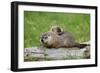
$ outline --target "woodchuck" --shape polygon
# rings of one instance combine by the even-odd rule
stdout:
[[[43,34],[42,33],[41,39],[40,39],[44,47],[51,48],[70,48],[74,47],[83,48],[89,44],[81,44],[76,42],[74,36],[73,38],[72,34],[67,31],[63,31],[60,27],[56,26],[55,26],[53,27],[52,27],[50,31]]]

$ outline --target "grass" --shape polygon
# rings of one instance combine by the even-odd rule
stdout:
[[[27,48],[27,47],[40,46],[40,37],[43,32],[47,32],[50,28],[51,26],[56,25],[61,26],[63,29],[68,31],[71,32],[76,39],[77,42],[85,42],[90,40],[90,15],[88,14],[71,13],[62,13],[48,12],[44,12],[28,11],[24,11],[24,47]]]

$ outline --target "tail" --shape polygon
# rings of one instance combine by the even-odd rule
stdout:
[[[78,43],[74,46],[79,48],[81,48],[79,49],[86,47],[86,46],[90,46],[90,44],[80,44]]]

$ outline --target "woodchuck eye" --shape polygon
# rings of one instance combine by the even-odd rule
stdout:
[[[49,37],[45,36],[44,35],[43,39],[47,39]]]
[[[42,42],[44,43],[48,38],[48,37],[45,33],[43,36],[42,34],[41,41]]]

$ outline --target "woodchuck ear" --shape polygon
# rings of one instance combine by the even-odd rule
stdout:
[[[58,26],[52,26],[51,29],[52,32],[54,32],[58,33],[64,31]]]

